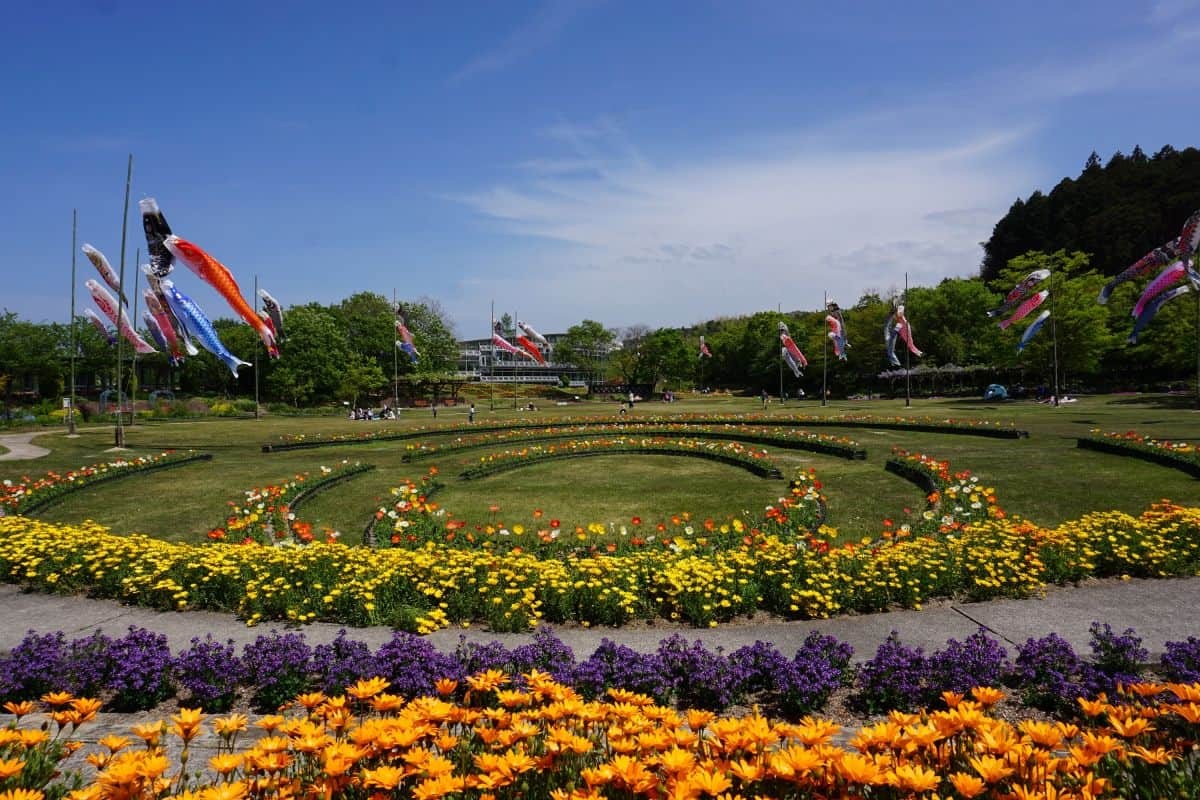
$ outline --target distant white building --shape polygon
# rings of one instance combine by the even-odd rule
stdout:
[[[585,387],[603,376],[592,376],[589,371],[572,363],[556,361],[554,357],[555,346],[566,334],[544,334],[550,345],[539,345],[540,350],[547,363],[543,365],[532,359],[507,353],[494,345],[491,337],[459,341],[459,354],[458,370],[460,375],[482,382],[505,383],[539,383],[558,384],[565,375],[570,386]],[[603,359],[608,355],[608,351],[594,354]]]

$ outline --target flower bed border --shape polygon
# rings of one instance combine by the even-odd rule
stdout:
[[[934,422],[930,420],[909,423],[893,419],[854,417],[781,416],[777,417],[731,416],[716,415],[697,417],[646,417],[643,424],[713,425],[730,424],[789,427],[814,426],[901,430],[978,436],[1007,439],[1029,438],[1029,432],[1021,429]],[[423,436],[434,436],[473,432],[480,433],[527,428],[566,426],[580,427],[635,423],[628,418],[606,417],[574,420],[567,418],[539,421],[519,420],[506,424],[470,425],[455,425],[406,431],[383,431],[350,437],[267,443],[260,446],[263,453],[411,439]]]
[[[684,449],[650,448],[635,446],[627,446],[595,451],[542,455],[527,461],[515,461],[501,464],[496,463],[468,468],[458,475],[462,480],[474,480],[495,474],[528,467],[540,463],[571,458],[626,454],[678,456],[700,458],[742,468],[760,477],[771,479],[780,479],[784,476],[777,466],[756,463],[720,453]]]
[[[290,509],[294,512],[303,504],[317,495],[365,473],[376,469],[376,465],[359,463],[335,475],[329,476],[326,480],[314,482],[305,487],[299,492],[295,496],[289,504]]]
[[[704,439],[744,442],[748,444],[768,445],[784,449],[808,451],[849,460],[865,460],[868,454],[864,448],[816,439],[810,440],[793,439],[768,435],[742,434],[731,431],[705,431],[679,430],[652,425],[640,426],[634,424],[616,434],[621,435],[671,436],[681,435]],[[529,443],[586,438],[593,437],[592,433],[585,431],[577,431],[569,433],[549,433],[490,442],[484,441],[458,446],[451,446],[429,451],[418,450],[402,456],[402,462],[410,463],[439,457],[443,455],[509,443]],[[812,434],[818,437],[823,434]]]
[[[21,507],[12,510],[13,515],[30,516],[36,512],[42,511],[66,497],[99,484],[136,475],[180,466],[199,461],[211,461],[214,456],[210,453],[190,453],[177,458],[170,454],[164,456],[159,460],[147,465],[131,469],[119,469],[114,472],[64,489],[44,498],[36,499]]]
[[[1135,443],[1126,443],[1106,438],[1088,437],[1077,438],[1077,448],[1086,449],[1121,456],[1132,457],[1182,471],[1200,480],[1200,462],[1162,449],[1154,449]]]

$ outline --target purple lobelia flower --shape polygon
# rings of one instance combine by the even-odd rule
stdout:
[[[64,633],[60,631],[50,634],[40,635],[31,629],[8,655],[0,658],[0,702],[35,699],[46,693],[64,688],[61,683],[68,651]]]
[[[823,708],[832,693],[851,679],[853,674],[850,664],[854,651],[851,645],[813,631],[808,636],[787,667],[776,674],[773,687],[780,712],[790,718],[797,718]]]
[[[1077,708],[1075,699],[1086,691],[1079,681],[1082,663],[1069,643],[1056,634],[1052,633],[1040,639],[1029,639],[1020,647],[1008,681],[1018,688],[1025,704],[1047,711],[1062,714],[1074,714]]]
[[[348,639],[346,629],[341,629],[333,641],[328,644],[317,645],[313,650],[312,671],[318,688],[326,694],[333,695],[342,693],[348,687],[360,680],[381,675],[381,669],[367,644],[358,640]]]
[[[579,663],[575,668],[572,683],[583,696],[590,700],[602,698],[609,688],[619,688],[650,696],[658,703],[664,704],[669,701],[672,690],[672,683],[666,675],[662,661],[657,654],[643,654],[605,638],[589,658]]]
[[[1160,660],[1162,673],[1166,679],[1174,682],[1189,683],[1200,682],[1200,639],[1190,635],[1184,642],[1166,642],[1164,646],[1164,652]]]
[[[1090,627],[1091,639],[1092,661],[1084,670],[1084,687],[1089,697],[1093,697],[1103,692],[1111,695],[1116,692],[1117,685],[1140,681],[1140,668],[1149,659],[1149,653],[1142,645],[1142,640],[1133,629],[1127,629],[1118,637],[1108,623],[1093,622]]]
[[[909,648],[901,643],[898,632],[893,630],[879,647],[874,658],[860,665],[855,680],[856,691],[848,704],[856,710],[868,713],[879,713],[892,710],[911,711],[921,707],[928,693],[929,679],[929,663],[921,648]]]
[[[436,694],[435,684],[438,679],[445,678],[460,679],[464,673],[457,658],[440,653],[428,640],[414,634],[397,631],[390,640],[382,645],[375,653],[374,660],[379,675],[389,680],[391,684],[389,692],[409,698]]]
[[[190,640],[190,646],[182,651],[175,659],[173,671],[177,682],[187,693],[186,702],[210,712],[221,713],[227,711],[232,707],[239,684],[247,678],[242,662],[236,655],[233,639],[223,644],[215,640],[208,633],[203,640],[195,637]]]
[[[253,685],[253,703],[256,709],[266,712],[275,711],[309,689],[309,672],[311,668],[312,651],[302,634],[290,633],[282,635],[273,630],[270,636],[261,636],[243,648],[242,662]]]
[[[79,696],[96,697],[109,688],[114,666],[112,651],[114,640],[96,630],[92,636],[73,640],[70,644],[63,666],[62,679],[63,686],[58,687]]]
[[[1006,650],[994,639],[986,635],[985,629],[981,628],[962,642],[952,639],[948,640],[946,648],[936,652],[929,659],[930,685],[925,704],[929,706],[935,704],[943,691],[951,691],[966,694],[973,688],[980,686],[999,687],[1009,669]]]
[[[113,641],[109,652],[112,666],[109,684],[114,692],[112,703],[115,710],[124,712],[146,710],[152,708],[173,694],[174,688],[171,679],[173,668],[173,659],[166,635],[154,633],[146,629],[131,626],[127,635]]]
[[[549,626],[536,629],[531,643],[512,649],[513,669],[515,673],[522,674],[536,669],[550,674],[558,682],[567,683],[571,681],[576,664],[575,656],[573,650],[554,635],[553,631]]]
[[[709,651],[699,639],[691,644],[679,633],[659,643],[657,654],[663,665],[665,673],[672,682],[678,702],[685,707],[721,711],[740,701],[744,695],[745,675],[740,669],[733,666],[720,652]]]

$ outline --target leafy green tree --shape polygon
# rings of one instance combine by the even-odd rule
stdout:
[[[316,303],[290,307],[286,318],[287,346],[275,364],[267,381],[268,389],[277,397],[285,398],[298,405],[328,402],[337,396],[342,383],[342,373],[351,361],[351,352],[344,329],[339,326],[337,318],[328,308]]]
[[[1106,350],[1114,346],[1117,340],[1107,327],[1109,311],[1096,303],[1096,298],[1106,279],[1090,268],[1088,255],[1081,252],[1068,253],[1060,250],[1053,253],[1030,252],[1011,260],[992,285],[998,291],[1007,292],[1028,273],[1038,269],[1051,269],[1052,275],[1041,287],[1051,292],[1047,301],[1024,321],[1015,324],[1006,331],[1006,338],[1011,348],[1010,363],[1026,365],[1036,370],[1048,384],[1052,381],[1055,341],[1057,345],[1060,385],[1065,388],[1068,376],[1096,372]],[[1016,345],[1027,326],[1043,309],[1049,309],[1052,315],[1021,354],[1016,354]]]
[[[352,407],[358,407],[360,397],[376,395],[386,389],[389,382],[376,361],[352,350],[348,363],[343,370],[341,382],[338,388],[337,399],[348,401]]]
[[[934,365],[954,364],[960,366],[993,363],[1001,359],[1008,343],[994,320],[987,316],[987,311],[999,305],[1003,298],[1002,294],[990,291],[984,283],[977,279],[946,278],[934,288],[919,288],[910,290],[907,313],[914,326],[919,332],[919,345],[926,354],[923,363]],[[880,339],[882,345],[882,325]]]
[[[395,318],[391,301],[383,296],[373,292],[359,292],[345,299],[330,309],[345,333],[350,350],[362,358],[373,362],[382,373],[391,374],[393,366],[393,353],[396,336],[394,324]]]
[[[554,344],[554,360],[560,363],[572,364],[594,376],[598,376],[604,371],[612,345],[616,338],[615,333],[594,320],[587,319],[567,329],[565,335]]]
[[[421,297],[416,302],[402,304],[416,346],[421,355],[419,362],[414,366],[410,366],[406,369],[419,375],[446,375],[456,371],[459,355],[459,349],[453,323],[439,302],[433,298]],[[401,362],[410,361],[407,357],[402,355]],[[401,363],[401,373],[405,372],[405,365]]]

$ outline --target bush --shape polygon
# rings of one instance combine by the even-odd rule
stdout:
[[[144,629],[131,626],[127,635],[112,642],[108,650],[111,666],[110,688],[115,692],[112,703],[114,709],[123,712],[149,710],[172,695],[174,690],[171,680],[174,664],[167,637]]]
[[[1040,639],[1029,639],[1020,648],[1009,679],[1020,691],[1024,703],[1042,710],[1064,714],[1073,714],[1076,709],[1075,698],[1083,694],[1083,688],[1077,679],[1083,665],[1070,644],[1056,634],[1052,633]]]
[[[312,651],[301,634],[290,633],[282,635],[273,630],[270,636],[260,636],[252,643],[245,645],[242,656],[242,664],[253,682],[252,703],[257,710],[267,713],[275,711],[309,688],[309,674],[312,658]]]
[[[672,695],[672,685],[665,675],[661,660],[656,654],[643,654],[604,638],[592,655],[576,666],[573,681],[576,688],[585,698],[592,700],[603,697],[609,688],[618,687],[652,697],[657,703],[666,704]]]
[[[173,669],[176,680],[188,693],[187,702],[211,712],[221,713],[230,710],[236,697],[237,688],[246,677],[242,663],[235,654],[233,639],[222,645],[207,634],[204,640],[195,637],[191,639],[190,646],[181,652],[174,662]]]
[[[1200,640],[1195,637],[1189,637],[1185,642],[1166,642],[1160,663],[1163,675],[1166,679],[1174,682],[1191,683],[1200,682]]]
[[[984,628],[962,642],[952,639],[948,640],[946,649],[934,653],[929,660],[931,680],[934,684],[925,699],[926,705],[933,706],[942,692],[947,690],[966,695],[974,687],[995,687],[1000,685],[1008,669],[1007,652],[997,641],[987,636]]]
[[[31,700],[39,698],[43,694],[59,689],[62,684],[61,678],[67,653],[67,645],[64,633],[60,631],[50,634],[40,635],[31,629],[8,655],[0,658],[0,702]]]
[[[929,688],[930,666],[921,648],[908,648],[902,644],[897,631],[893,630],[879,647],[874,658],[859,666],[855,680],[856,692],[848,704],[855,710],[871,714],[881,713],[891,710],[912,711],[922,707]]]
[[[1093,622],[1090,627],[1093,661],[1084,672],[1084,681],[1088,696],[1094,696],[1102,692],[1114,695],[1118,685],[1140,681],[1140,666],[1149,659],[1149,653],[1142,645],[1142,640],[1133,629],[1127,629],[1118,637],[1107,623]]]

